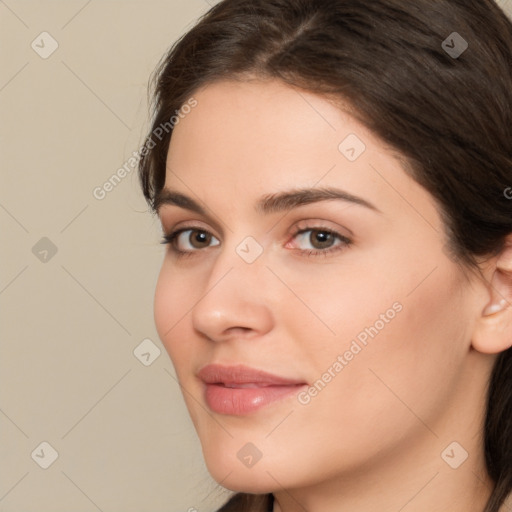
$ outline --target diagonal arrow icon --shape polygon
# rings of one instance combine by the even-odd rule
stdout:
[[[441,454],[441,458],[453,469],[459,468],[467,459],[469,455],[468,452],[457,442],[455,441],[445,448]]]
[[[249,442],[244,445],[237,453],[237,458],[248,468],[252,468],[262,457],[262,453],[254,444]]]
[[[160,356],[161,352],[159,348],[148,338],[146,338],[134,349],[133,353],[136,358],[145,366],[149,366]]]
[[[43,59],[47,59],[58,49],[59,45],[57,41],[47,32],[43,30],[38,36],[34,38],[30,45],[33,50]]]
[[[31,453],[31,457],[37,465],[43,469],[46,469],[52,465],[57,459],[59,455],[57,451],[53,447],[50,443],[44,441],[39,444]]]
[[[352,133],[345,137],[342,142],[338,145],[338,149],[343,156],[348,160],[352,162],[356,161],[359,157],[367,149],[364,143],[356,134]]]
[[[250,264],[254,262],[263,252],[263,247],[251,236],[247,236],[236,248],[236,252],[246,263]]]
[[[459,58],[468,48],[469,44],[460,34],[456,32],[452,32],[442,43],[442,47],[445,52],[451,57],[455,59]]]
[[[46,263],[50,261],[55,255],[58,251],[57,247],[50,239],[46,237],[42,237],[32,248],[32,252],[42,263]]]

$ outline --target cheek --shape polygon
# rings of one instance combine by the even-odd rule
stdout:
[[[164,263],[160,271],[154,295],[154,319],[158,334],[162,342],[165,344],[166,333],[174,324],[173,317],[175,309],[177,288],[169,286],[170,280],[169,272],[166,272],[165,263]]]
[[[354,261],[361,256],[355,255],[352,259],[348,258],[339,265],[311,267],[308,271],[308,278],[304,278],[305,270],[290,268],[280,270],[284,280],[294,292],[295,296],[284,294],[282,303],[287,305],[278,309],[279,320],[290,329],[290,339],[299,340],[304,352],[302,359],[314,375],[328,368],[338,357],[351,349],[358,350],[352,343],[356,339],[362,349],[354,359],[359,359],[372,340],[383,340],[392,325],[402,314],[405,294],[404,278],[397,280],[390,271],[390,267],[382,268],[371,262]]]
[[[467,317],[468,309],[461,293],[461,282],[458,272],[448,260],[435,257],[414,263],[395,254],[393,258],[381,258],[378,265],[368,266],[366,272],[345,267],[334,278],[317,275],[314,288],[296,284],[296,292],[316,315],[310,314],[303,308],[302,314],[309,317],[311,325],[299,324],[293,334],[296,339],[302,340],[303,358],[320,390],[307,406],[315,410],[314,417],[319,418],[325,413],[325,425],[332,424],[336,429],[340,423],[355,436],[361,435],[365,425],[373,426],[376,419],[388,426],[391,437],[398,425],[421,425],[405,404],[409,404],[418,416],[432,418],[439,414],[456,385],[468,347],[470,334],[460,326],[469,325]],[[288,316],[288,325],[292,325],[292,317],[301,318],[297,310],[282,313]],[[333,404],[341,404],[336,414]]]
[[[186,336],[190,337],[190,333],[186,334],[185,329],[187,321],[187,313],[191,307],[190,298],[190,290],[193,285],[189,279],[185,281],[172,271],[172,267],[164,261],[157,282],[154,298],[154,319],[156,328],[160,338],[177,370],[181,367],[180,361],[186,357],[192,346],[191,339],[188,343],[184,343]]]
[[[302,333],[303,344],[308,344],[308,353],[304,353],[304,361],[313,362],[313,387],[318,389],[308,403],[297,404],[294,419],[273,434],[272,442],[276,445],[289,443],[289,439],[295,439],[302,458],[320,466],[309,471],[326,476],[339,470],[340,462],[347,471],[384,454],[401,449],[423,436],[435,438],[430,429],[435,432],[460,378],[467,345],[467,333],[461,332],[459,325],[464,322],[464,306],[451,271],[447,271],[410,294],[393,293],[370,297],[363,307],[356,307],[348,300],[345,312],[336,315],[334,310],[331,320],[337,319],[338,337],[326,336],[311,338],[312,330]],[[398,299],[402,307],[387,324],[377,324],[377,332],[370,329],[393,302]],[[337,374],[335,365],[338,356],[344,356],[347,351],[351,355]],[[361,333],[368,334],[366,344],[359,342],[356,336]],[[351,343],[355,340],[360,345],[356,350]],[[290,455],[282,454],[283,460]],[[444,292],[439,296],[440,286]],[[324,441],[336,439],[335,443]]]
[[[469,336],[460,326],[464,324],[464,309],[457,285],[449,271],[443,274],[441,269],[438,275],[425,282],[411,294],[401,292],[387,294],[385,301],[371,297],[364,308],[349,309],[339,325],[340,331],[347,332],[342,341],[343,350],[333,350],[330,358],[339,353],[345,353],[355,340],[357,355],[349,354],[352,359],[340,374],[341,378],[332,388],[331,400],[341,400],[356,420],[353,425],[354,432],[359,430],[365,419],[379,422],[381,431],[388,428],[389,435],[393,437],[393,430],[398,426],[403,430],[404,426],[424,428],[416,417],[423,418],[427,424],[440,415],[456,385],[468,347]],[[400,311],[391,315],[385,311],[395,301],[400,303]],[[439,295],[439,289],[443,289],[443,294]],[[389,321],[380,320],[382,316]]]

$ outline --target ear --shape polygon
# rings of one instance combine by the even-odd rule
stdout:
[[[512,346],[512,234],[507,238],[503,249],[498,256],[492,259],[492,266],[489,271],[491,275],[490,282],[487,283],[488,299],[476,322],[475,328],[472,339],[472,345],[478,352],[489,354],[496,354],[506,350]]]

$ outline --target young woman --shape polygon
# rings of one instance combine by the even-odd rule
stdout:
[[[210,473],[221,486],[237,492],[221,511],[328,512],[408,511],[421,512],[506,512],[512,477],[512,23],[492,0],[224,0],[214,6],[166,55],[157,72],[153,121],[140,164],[140,177],[146,199],[160,219],[168,247],[155,293],[155,319],[158,332],[173,362]]]

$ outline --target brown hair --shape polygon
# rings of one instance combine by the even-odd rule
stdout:
[[[493,0],[223,0],[202,17],[197,24],[173,45],[156,70],[151,133],[147,136],[139,167],[139,175],[145,197],[154,211],[155,200],[165,181],[165,165],[173,126],[168,123],[201,87],[221,79],[246,80],[250,77],[279,79],[288,84],[350,105],[355,116],[386,143],[405,157],[405,171],[430,193],[439,206],[448,236],[447,250],[464,268],[476,270],[478,257],[498,254],[512,228],[512,201],[506,192],[512,185],[512,23]],[[484,437],[487,470],[495,485],[484,512],[497,512],[512,489],[512,348],[498,355],[489,384]],[[265,510],[271,497],[237,493],[221,511]],[[449,51],[463,40],[469,44],[460,56]]]

